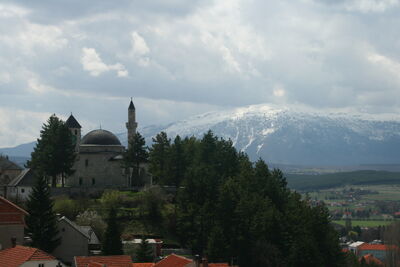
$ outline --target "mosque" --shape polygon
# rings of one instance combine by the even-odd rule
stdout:
[[[133,183],[131,173],[123,167],[123,155],[125,148],[121,143],[117,136],[107,130],[99,129],[91,131],[81,138],[81,126],[71,113],[66,123],[72,134],[76,145],[75,149],[77,154],[76,161],[73,167],[75,173],[66,179],[66,185],[70,187],[85,187],[108,188],[112,187],[117,188],[132,187]],[[128,122],[125,124],[128,131],[128,143],[135,135],[137,127],[135,107],[131,99],[128,109]],[[147,177],[146,166],[142,165],[140,173],[144,181]]]

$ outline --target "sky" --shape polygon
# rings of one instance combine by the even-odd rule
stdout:
[[[139,126],[168,123],[206,112],[255,104],[268,103],[285,106],[302,105],[317,109],[350,109],[372,114],[387,113],[399,113],[400,95],[400,0],[228,0],[151,0],[147,1],[131,0],[110,1],[106,0],[40,0],[1,0],[0,5],[0,126],[0,147],[8,147],[35,140],[44,122],[53,113],[65,120],[72,112],[86,132],[101,127],[117,133],[124,132],[128,106],[131,96],[135,104]]]

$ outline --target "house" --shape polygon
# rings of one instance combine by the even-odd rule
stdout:
[[[134,267],[186,267],[227,267],[230,266],[226,263],[208,263],[207,259],[204,259],[204,258],[200,261],[196,262],[196,260],[189,259],[185,257],[174,254],[171,254],[162,260],[158,262],[153,265],[147,265],[149,266],[141,265],[139,265],[144,263],[135,263],[131,266]]]
[[[390,248],[386,245],[382,244],[374,244],[364,243],[358,247],[358,256],[364,256],[368,254],[371,254],[378,259],[382,261],[385,261],[387,249]]]
[[[142,239],[134,239],[132,240],[122,241],[124,248],[125,254],[130,254],[134,259],[136,255],[136,251],[140,245],[142,241]],[[153,258],[156,258],[161,256],[161,250],[163,242],[161,239],[146,239],[147,242],[152,249],[153,253]]]
[[[96,235],[90,226],[80,226],[71,221],[64,216],[58,220],[58,224],[59,236],[61,238],[61,242],[59,246],[53,251],[53,255],[60,259],[64,262],[70,264],[73,262],[74,256],[89,256],[92,248],[100,249],[100,242]]]
[[[25,217],[28,213],[24,210],[10,201],[0,196],[0,250],[10,248],[15,244],[23,244],[24,237]]]
[[[0,251],[0,267],[61,267],[67,267],[53,256],[39,249],[35,248],[17,245],[14,247],[10,248]]]
[[[375,257],[371,254],[367,254],[363,256],[359,259],[360,262],[364,262],[363,261],[368,264],[376,266],[384,266],[383,262]]]
[[[118,255],[114,256],[75,256],[74,259],[74,266],[77,267],[95,267],[99,266],[104,267],[132,267],[132,259],[130,256],[126,255]]]
[[[18,175],[7,184],[6,192],[5,196],[7,199],[11,199],[17,201],[23,201],[27,200],[30,194],[35,183],[35,177],[32,170],[28,168],[20,172],[20,174]]]
[[[6,187],[9,182],[17,176],[19,175],[19,174],[23,169],[15,163],[9,160],[7,156],[4,156],[0,155],[0,196],[6,197]]]
[[[348,250],[352,252],[356,255],[358,255],[359,251],[358,253],[358,248],[365,243],[361,241],[356,241],[358,242],[354,242],[350,244],[349,243]]]

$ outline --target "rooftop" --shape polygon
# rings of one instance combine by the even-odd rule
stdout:
[[[106,265],[108,267],[132,267],[132,260],[131,256],[125,255],[117,255],[115,256],[76,256],[74,257],[75,265],[77,267],[91,267],[100,264]]]
[[[30,247],[20,246],[18,245],[13,248],[11,248],[0,251],[0,266],[9,267],[15,267],[20,266],[24,263],[28,261],[38,261],[55,260],[56,258],[39,249]]]

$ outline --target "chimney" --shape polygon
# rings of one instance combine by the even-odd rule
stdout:
[[[13,249],[16,245],[17,238],[16,237],[12,237],[11,240],[11,245]]]
[[[194,256],[195,267],[200,267],[200,256],[197,254],[195,255]]]
[[[203,257],[202,260],[202,267],[208,267],[208,261],[207,257]]]

